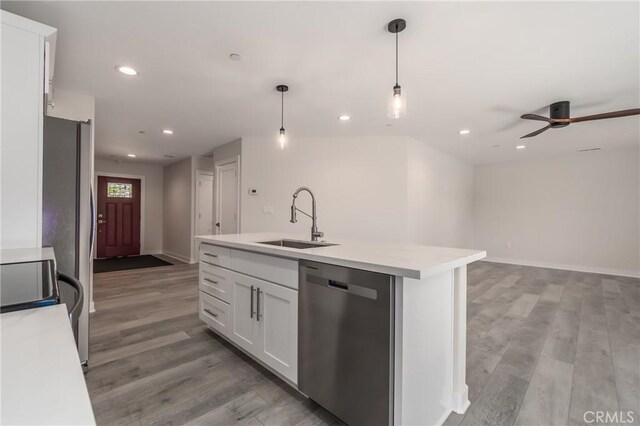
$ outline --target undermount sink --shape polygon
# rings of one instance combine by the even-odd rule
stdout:
[[[258,242],[256,243],[263,244],[284,247],[290,248],[301,249],[316,248],[320,247],[335,246],[336,244],[327,243],[321,242],[313,242],[296,240],[283,239],[279,240]]]

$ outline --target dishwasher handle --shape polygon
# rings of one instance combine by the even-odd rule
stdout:
[[[331,279],[327,280],[327,286],[333,288],[340,289],[338,290],[348,291],[349,289],[349,285],[335,280]]]
[[[378,291],[375,289],[355,284],[351,284],[309,273],[306,273],[306,283],[317,285],[330,289],[343,292],[351,295],[363,297],[374,300],[378,300]]]

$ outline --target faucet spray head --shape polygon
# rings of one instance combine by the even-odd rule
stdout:
[[[297,221],[297,215],[295,203],[297,197],[294,194],[293,198],[293,202],[291,206],[291,215],[290,222],[292,223],[296,223]]]

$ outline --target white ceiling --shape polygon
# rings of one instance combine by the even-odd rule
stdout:
[[[640,106],[640,2],[267,2],[2,2],[2,8],[59,28],[54,86],[96,96],[96,144],[98,156],[137,154],[140,161],[171,162],[162,155],[197,155],[240,136],[274,136],[279,128],[280,100],[274,86],[284,82],[291,87],[285,99],[285,126],[292,142],[302,136],[409,135],[476,164],[561,154],[587,148],[609,149],[640,144],[640,119],[636,117],[584,123],[549,131],[526,142],[527,150],[515,151],[519,136],[541,127],[541,123],[521,120],[518,116],[527,112],[549,113],[541,107],[558,100],[571,100],[573,116]],[[400,36],[400,83],[408,99],[408,116],[387,127],[386,103],[394,82],[394,37],[385,30],[386,23],[397,16],[407,19],[408,27]],[[133,65],[141,74],[129,78],[113,70],[116,64]],[[242,54],[242,62],[228,60],[231,52]],[[353,119],[340,123],[336,117],[347,112]],[[173,136],[161,135],[163,127],[176,130]],[[457,135],[462,127],[473,131],[469,136]]]

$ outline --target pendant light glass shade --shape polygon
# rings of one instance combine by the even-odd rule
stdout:
[[[278,139],[278,144],[280,149],[284,149],[286,147],[287,141],[286,133],[284,128],[280,128]]]
[[[398,119],[406,116],[406,95],[404,91],[400,86],[395,86],[391,94],[390,98],[388,102],[388,117],[392,119]]]

